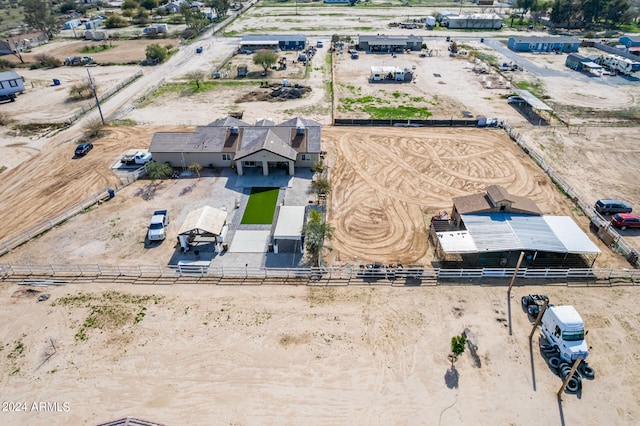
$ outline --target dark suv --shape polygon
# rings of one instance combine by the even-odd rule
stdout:
[[[627,203],[618,200],[608,199],[599,199],[595,205],[595,209],[598,213],[607,215],[619,213],[632,213],[632,207]]]
[[[93,147],[94,146],[90,143],[81,143],[76,147],[75,151],[75,155],[78,156],[83,156],[87,154]]]

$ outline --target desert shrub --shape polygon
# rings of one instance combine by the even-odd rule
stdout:
[[[9,68],[14,68],[14,64],[13,63],[9,61],[4,59],[0,59],[0,70],[11,69]]]
[[[160,45],[156,43],[154,43],[147,46],[146,51],[146,59],[149,61],[158,63],[163,62],[166,58],[168,54],[167,48]]]
[[[82,83],[71,86],[69,90],[69,97],[73,100],[82,100],[91,98],[93,95],[93,91],[88,83]]]
[[[36,63],[40,65],[41,68],[54,68],[59,67],[63,64],[62,63],[59,59],[53,57],[45,54],[39,54],[35,56]]]
[[[86,123],[84,127],[86,137],[91,138],[95,138],[99,135],[101,130],[103,126],[102,121],[99,119],[93,119]]]
[[[113,14],[114,15],[109,16],[105,22],[105,26],[108,28],[123,28],[129,26],[129,23],[123,18],[117,15]]]

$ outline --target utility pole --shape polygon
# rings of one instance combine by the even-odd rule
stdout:
[[[102,123],[104,126],[105,122],[101,108],[101,107],[93,81],[89,71],[89,69],[87,69],[88,76],[89,80],[89,86],[90,88],[93,92]]]

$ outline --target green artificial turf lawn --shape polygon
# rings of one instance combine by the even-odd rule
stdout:
[[[274,213],[279,191],[279,188],[259,187],[253,187],[242,219],[241,224],[272,224]]]

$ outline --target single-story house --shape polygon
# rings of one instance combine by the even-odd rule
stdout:
[[[388,82],[392,81],[399,82],[411,82],[413,79],[413,74],[412,69],[393,66],[371,66],[369,81],[372,82]]]
[[[563,36],[555,37],[544,37],[533,36],[529,37],[509,37],[507,46],[510,50],[521,52],[567,52],[565,53],[578,52],[580,45],[580,40],[574,37]]]
[[[6,99],[7,96],[15,98],[15,94],[24,92],[25,90],[23,78],[18,74],[14,71],[7,71],[3,72],[0,72],[0,98]]]
[[[155,161],[168,163],[174,167],[186,168],[193,163],[211,167],[231,167],[237,170],[238,175],[244,175],[248,169],[260,168],[263,175],[268,175],[270,170],[284,169],[289,175],[293,175],[296,167],[310,167],[320,160],[321,146],[321,124],[304,118],[297,117],[276,125],[271,120],[262,120],[253,125],[232,117],[228,117],[213,122],[206,126],[197,126],[194,132],[158,132],[154,134],[149,149]]]
[[[576,53],[570,53],[567,57],[565,63],[566,66],[574,70],[582,72],[589,72],[600,76],[603,67],[596,63],[590,58],[582,56]]]
[[[530,268],[553,267],[591,267],[601,251],[569,216],[550,216],[544,215],[533,200],[508,193],[505,188],[497,185],[490,185],[485,192],[455,198],[451,220],[433,220],[430,229],[430,237],[436,247],[436,257],[443,262],[453,262],[474,267],[515,267],[521,251],[525,253],[522,266]]]
[[[283,50],[304,50],[307,42],[306,36],[298,34],[286,34],[282,35],[246,35],[242,37],[239,48],[253,51],[265,49],[274,50],[278,49]]]
[[[377,35],[373,36],[364,35],[359,36],[358,49],[370,53],[379,53],[404,52],[405,50],[420,51],[422,47],[423,37],[411,35],[406,36],[398,35]]]
[[[619,42],[627,48],[634,47],[640,47],[640,36],[639,36],[626,35],[619,38]]]
[[[34,33],[30,33],[13,36],[0,41],[0,56],[23,51],[48,42],[48,38],[44,32],[36,32]]]
[[[324,0],[324,3],[331,4],[350,4],[350,0]]]
[[[495,14],[472,14],[470,15],[461,15],[444,17],[441,22],[441,25],[453,29],[501,29],[503,21],[499,15]]]

